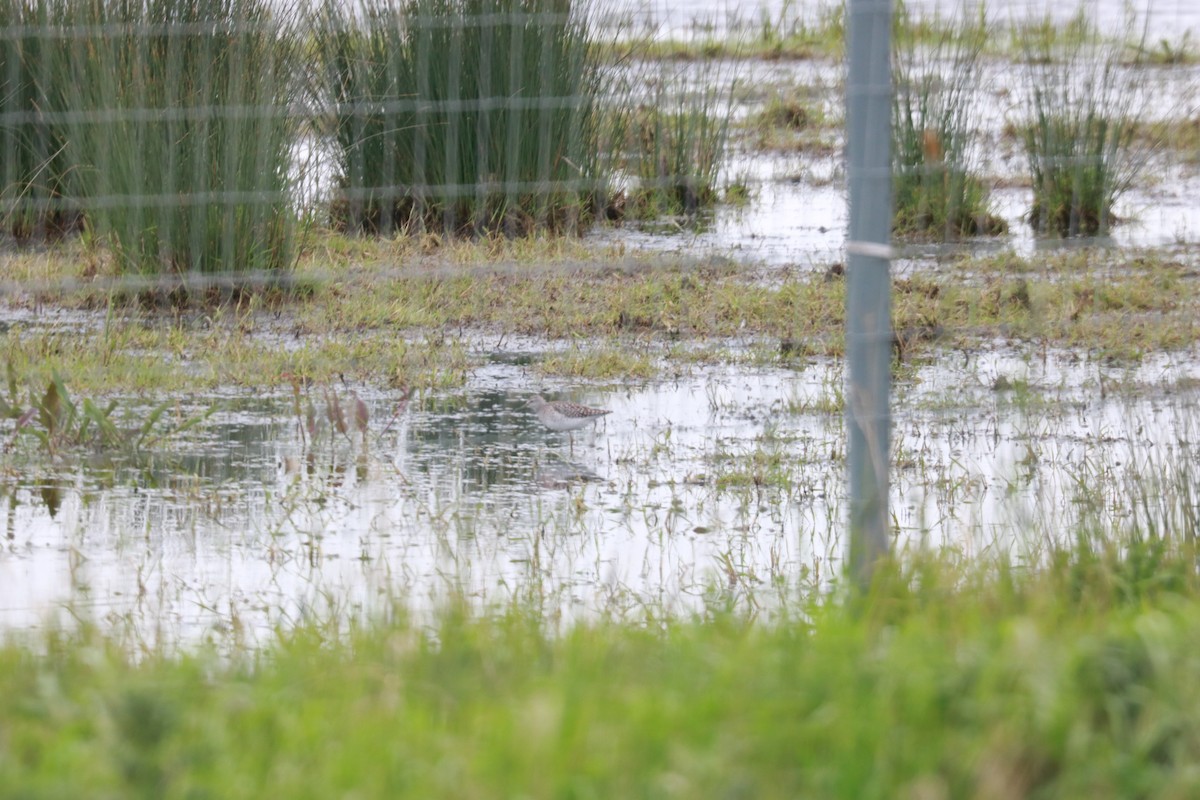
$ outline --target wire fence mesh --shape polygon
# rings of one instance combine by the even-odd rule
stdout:
[[[320,599],[322,579],[387,583],[375,566],[402,558],[412,591],[451,562],[488,586],[547,580],[565,608],[575,592],[627,610],[652,597],[712,602],[714,583],[744,599],[763,587],[828,586],[845,553],[847,168],[846,19],[841,3],[779,1],[750,10],[721,3],[611,9],[559,0],[371,0],[293,5],[252,0],[21,0],[0,8],[0,332],[6,341],[0,489],[11,502],[0,514],[10,539],[67,536],[97,564],[189,576],[222,559],[262,597],[250,541],[314,571],[273,577],[290,614]],[[891,65],[890,130],[892,331],[886,360],[896,389],[890,446],[890,540],[987,551],[1015,530],[1068,531],[1082,520],[1180,527],[1194,511],[1196,360],[1200,226],[1200,14],[1191,2],[913,2],[893,6],[891,43],[868,50],[869,66]],[[201,559],[133,547],[136,565],[104,553],[132,529],[211,532]],[[521,404],[539,391],[614,412],[580,417],[601,435]],[[195,600],[184,578],[157,592],[172,609]],[[120,453],[121,465],[81,466],[95,451]],[[584,533],[549,545],[544,530]]]
[[[13,3],[1,36],[5,90],[0,108],[4,222],[12,243],[51,238],[87,227],[96,250],[112,254],[119,274],[257,273],[291,267],[293,233],[312,225],[378,233],[412,229],[521,235],[540,229],[654,246],[653,225],[605,226],[605,222],[671,220],[718,206],[694,241],[696,249],[735,251],[775,265],[836,261],[843,228],[840,21],[837,5],[785,3],[750,14],[716,13],[699,25],[682,8],[617,14],[568,4],[337,3],[309,9],[244,2],[204,5],[70,4]],[[1189,61],[1191,7],[1158,3],[1141,13],[1096,2],[1072,10],[1026,2],[990,5],[900,4],[891,60],[897,75],[894,116],[897,240],[919,259],[977,236],[1027,253],[1043,237],[1097,236],[1134,247],[1194,238],[1195,67]],[[1162,203],[1153,186],[1161,175],[1180,188],[1180,201]],[[716,202],[726,193],[753,198],[736,214]]]

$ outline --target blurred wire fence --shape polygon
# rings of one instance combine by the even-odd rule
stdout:
[[[822,271],[842,258],[846,227],[844,172],[845,9],[828,1],[766,3],[753,9],[589,5],[573,0],[364,0],[297,5],[256,0],[13,0],[0,7],[0,214],[7,261],[31,246],[81,237],[94,265],[86,275],[54,275],[67,286],[80,279],[270,285],[285,279],[296,260],[297,237],[320,229],[362,237],[432,232],[458,237],[569,235],[645,247],[731,254],[741,261]],[[1137,248],[1195,241],[1200,226],[1197,9],[1181,0],[1138,5],[1094,0],[1070,8],[1041,2],[894,3],[894,35],[886,53],[893,73],[892,118],[893,232],[901,256],[915,261],[1007,246],[1027,253],[1044,241],[1088,240]],[[21,272],[7,269],[8,290]]]
[[[43,504],[49,519],[74,505],[77,537],[97,559],[112,550],[80,507],[127,483],[99,476],[94,495],[57,473],[71,451],[113,450],[141,470],[129,485],[174,487],[172,470],[206,476],[241,470],[228,454],[247,442],[245,493],[265,508],[221,529],[302,532],[307,564],[341,547],[337,564],[364,564],[376,517],[326,516],[328,496],[380,515],[428,546],[426,564],[438,564],[447,541],[487,547],[483,581],[531,565],[551,540],[568,566],[566,592],[588,581],[621,603],[654,563],[699,598],[704,552],[721,559],[721,581],[736,589],[762,575],[824,583],[844,552],[847,408],[875,431],[864,436],[867,465],[891,470],[889,539],[1001,549],[1013,529],[1051,537],[1100,519],[1104,524],[1195,525],[1196,276],[1200,242],[1200,10],[1191,2],[863,3],[891,21],[889,36],[850,54],[842,3],[778,1],[747,9],[714,1],[620,9],[570,0],[0,0],[0,332],[11,347],[2,415],[11,422],[8,539],[16,540]],[[546,455],[546,432],[525,402],[543,390],[614,412],[579,464]],[[885,163],[860,165],[860,196],[887,210],[868,237],[850,219],[850,72],[863,73],[860,109],[888,144]],[[145,442],[199,430],[181,389],[237,394],[238,407],[197,438],[203,454],[189,464],[163,457]],[[869,403],[845,379],[856,337],[870,342],[877,383]],[[210,314],[212,301],[296,287],[295,302]],[[599,552],[634,528],[644,546],[609,583]],[[552,501],[528,487],[557,489],[610,476],[595,491],[620,502]],[[876,301],[849,305],[855,255],[874,263]],[[582,243],[565,257],[488,247],[527,240]],[[72,296],[69,342],[51,309],[57,292]],[[136,491],[113,530],[143,529]],[[471,494],[513,488],[487,513]],[[197,300],[202,313],[172,317],[162,306]],[[190,500],[159,494],[165,517]],[[537,537],[477,536],[478,531],[539,531]],[[904,394],[887,417],[887,380]],[[646,257],[622,274],[617,254]],[[290,502],[318,510],[294,522]]]

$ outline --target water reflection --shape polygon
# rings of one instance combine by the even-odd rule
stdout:
[[[329,425],[312,436],[288,397],[226,399],[209,423],[136,463],[27,464],[0,480],[0,513],[7,547],[0,557],[0,627],[34,627],[62,608],[140,637],[251,637],[299,618],[337,618],[372,612],[399,593],[419,608],[452,587],[486,602],[531,595],[555,614],[625,613],[651,604],[687,610],[703,604],[714,588],[746,598],[829,580],[843,550],[844,455],[838,363],[809,359],[778,368],[711,368],[665,383],[580,394],[550,386],[548,392],[612,408],[604,426],[569,440],[542,427],[525,403],[531,392],[524,366],[497,359],[460,392],[419,398],[392,421],[397,395],[358,388],[374,420],[366,436]],[[1113,525],[1129,519],[1138,476],[1157,475],[1163,519],[1180,503],[1167,477],[1197,465],[1199,369],[1194,359],[1151,358],[1135,369],[1061,355],[1010,351],[922,366],[897,386],[893,486],[894,532],[898,546],[948,546],[975,553],[1065,534],[1086,515]]]

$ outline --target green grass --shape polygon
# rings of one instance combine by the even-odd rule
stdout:
[[[6,452],[12,450],[21,436],[31,440],[45,456],[54,457],[66,451],[97,451],[103,449],[130,458],[160,442],[164,437],[188,430],[200,422],[204,415],[172,420],[172,405],[178,411],[176,399],[165,401],[142,415],[133,426],[119,426],[117,422],[130,423],[130,416],[121,413],[118,401],[96,402],[89,398],[73,398],[65,383],[57,375],[45,385],[19,386],[13,360],[6,363],[7,392],[0,393],[0,417],[14,420],[12,436],[6,446]]]
[[[753,16],[738,17],[736,8],[727,9],[728,24],[721,31],[701,20],[691,28],[673,36],[658,37],[644,46],[628,37],[603,48],[609,60],[620,61],[636,54],[652,59],[689,61],[719,58],[750,58],[768,60],[839,60],[845,57],[844,3],[783,2],[775,16],[761,11]],[[1000,59],[1023,60],[1028,54],[1028,41],[1052,48],[1078,40],[1094,26],[1084,9],[1064,20],[1037,15],[1009,19],[1002,6],[991,4],[972,5],[979,13],[967,21],[937,14],[898,14],[893,33],[920,46],[937,46],[973,41],[986,31],[982,54]],[[1187,35],[1148,42],[1136,28],[1105,32],[1104,41],[1122,51],[1125,62],[1169,66],[1195,64],[1199,57],[1195,40]],[[901,3],[895,3],[897,10],[904,11]]]
[[[1151,149],[1159,148],[1169,150],[1171,159],[1177,163],[1192,166],[1200,164],[1200,116],[1186,117],[1138,123],[1135,127],[1134,139],[1139,145]]]
[[[6,33],[0,40],[0,112],[11,117],[0,126],[0,224],[17,240],[54,238],[79,226],[80,218],[77,210],[63,200],[73,167],[65,153],[65,125],[56,115],[61,112],[55,94],[45,85],[47,76],[56,74],[61,53],[57,40],[40,35],[36,28],[51,21],[49,0],[4,0],[0,5],[0,26]]]
[[[571,0],[366,0],[357,4],[326,2],[314,27],[319,68],[318,102],[330,106],[329,120],[337,143],[339,194],[334,203],[333,221],[348,231],[386,232],[411,228],[453,233],[503,232],[523,236],[537,229],[573,231],[593,218],[608,200],[598,108],[606,80],[598,62],[589,14]]]
[[[1156,42],[1141,41],[1130,45],[1132,56],[1128,60],[1134,63],[1164,66],[1181,66],[1194,65],[1200,61],[1200,53],[1188,30],[1177,41],[1162,37]]]
[[[716,204],[720,198],[719,182],[727,156],[733,95],[737,86],[736,66],[716,60],[695,70],[664,68],[654,75],[652,65],[635,72],[635,81],[649,83],[651,93],[636,110],[623,119],[618,129],[627,129],[628,170],[634,178],[626,209],[631,216],[641,219],[683,215],[692,217]]]
[[[763,107],[755,116],[752,123],[756,127],[781,128],[796,132],[801,132],[817,128],[827,127],[829,123],[824,110],[819,103],[805,97],[799,87],[793,87],[790,92],[773,91]]]
[[[656,369],[652,355],[647,348],[626,347],[606,343],[594,348],[576,348],[547,356],[538,363],[538,369],[547,374],[577,378],[620,380],[624,382],[650,379],[656,375]]]
[[[698,265],[653,254],[627,256],[618,248],[593,252],[585,242],[558,237],[439,242],[436,238],[383,240],[327,235],[310,240],[295,270],[296,287],[205,307],[203,315],[166,316],[138,294],[116,293],[83,257],[78,244],[24,255],[7,263],[10,279],[31,284],[78,280],[78,289],[64,294],[31,288],[29,303],[81,311],[90,325],[76,329],[15,324],[0,334],[0,343],[22,377],[42,386],[57,373],[74,389],[85,392],[285,386],[288,372],[324,385],[345,378],[385,385],[458,386],[485,350],[478,343],[500,341],[511,335],[546,340],[549,353],[536,367],[546,374],[607,378],[623,372],[648,377],[705,362],[791,363],[810,356],[841,356],[844,343],[844,281],[796,271],[768,284],[727,265]],[[1028,346],[1068,347],[1134,362],[1147,353],[1180,351],[1200,342],[1200,291],[1189,264],[1154,255],[1081,250],[1024,258],[1011,253],[957,259],[943,275],[899,278],[893,286],[893,325],[902,335],[905,361],[951,348],[983,346],[1000,340]],[[731,342],[747,337],[760,344],[750,355]],[[559,351],[562,341],[578,346]]]
[[[972,138],[977,125],[974,98],[981,84],[980,56],[990,33],[984,20],[962,19],[931,45],[918,36],[901,5],[893,46],[894,84],[892,113],[893,227],[897,235],[944,240],[976,235],[997,235],[1007,232],[1007,224],[991,211],[988,193],[972,164]]]
[[[1200,736],[1200,589],[1193,551],[1178,540],[1090,536],[1050,552],[1036,568],[1001,559],[967,562],[953,555],[913,554],[882,570],[865,598],[855,601],[836,593],[792,600],[769,619],[723,609],[716,588],[708,612],[680,619],[647,607],[643,621],[598,620],[561,628],[520,602],[483,614],[453,602],[427,623],[397,609],[391,620],[357,625],[341,634],[314,621],[278,635],[261,653],[219,658],[202,650],[170,655],[151,650],[132,655],[94,631],[41,635],[0,647],[0,789],[9,795],[119,797],[548,797],[1068,797],[1179,798],[1193,794]]]
[[[678,60],[689,61],[732,58],[793,59],[838,58],[843,57],[845,29],[844,11],[841,3],[820,4],[815,10],[809,3],[797,13],[797,4],[788,1],[782,4],[774,16],[761,7],[754,16],[739,17],[737,7],[726,8],[726,29],[719,31],[701,19],[682,35],[665,38],[660,35],[646,37],[649,41],[635,42],[631,36],[606,49],[614,60],[624,60],[634,55],[656,60]]]
[[[1031,34],[1026,38],[1025,99],[1028,115],[1020,129],[1035,197],[1027,218],[1037,233],[1068,237],[1106,235],[1117,220],[1112,211],[1113,203],[1133,184],[1145,162],[1146,151],[1133,148],[1138,126],[1137,104],[1144,79],[1136,70],[1122,68],[1123,48],[1102,38],[1086,21],[1081,21],[1075,34],[1064,41]]]
[[[70,191],[86,215],[88,240],[113,259],[121,272],[146,274],[277,272],[292,266],[292,226],[290,159],[294,122],[285,111],[295,89],[296,37],[283,20],[258,0],[150,0],[92,0],[79,4],[55,0],[51,18],[67,27],[51,79],[56,106],[74,113],[66,127],[67,155],[72,165]]]
[[[803,153],[810,156],[825,155],[836,158],[839,152],[836,136],[842,124],[841,120],[827,111],[822,88],[796,85],[771,87],[764,92],[761,87],[748,87],[742,82],[744,94],[736,99],[740,103],[752,104],[758,108],[743,119],[734,123],[732,131],[736,144],[752,151],[763,151],[779,153]]]

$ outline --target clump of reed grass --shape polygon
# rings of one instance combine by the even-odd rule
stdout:
[[[699,67],[695,74],[663,75],[653,82],[648,102],[639,106],[626,122],[630,148],[629,169],[636,181],[627,210],[636,218],[651,218],[666,215],[693,215],[715,204],[720,198],[718,181],[726,159],[731,115],[731,97],[737,81],[724,74],[727,65],[718,63]],[[683,68],[696,70],[695,64]]]
[[[997,235],[1008,231],[1005,221],[991,212],[989,192],[977,175],[971,153],[972,137],[976,128],[976,107],[972,101],[980,86],[979,56],[986,41],[987,27],[983,21],[962,20],[955,26],[933,25],[943,35],[930,45],[920,44],[903,6],[899,7],[895,38],[892,125],[893,135],[894,229],[898,234],[946,240],[973,235]]]
[[[148,274],[277,271],[290,266],[294,212],[290,195],[293,122],[287,108],[293,93],[297,36],[285,25],[286,9],[277,10],[263,0],[100,0],[81,3],[55,0],[51,17],[65,32],[56,43],[63,51],[47,89],[57,107],[69,110],[66,155],[75,166],[70,188],[85,214],[90,237],[111,250],[120,271]]]
[[[1107,39],[1092,25],[1079,23],[1070,28],[1073,35],[1053,38],[1028,34],[1025,39],[1025,99],[1030,117],[1019,125],[1035,198],[1026,217],[1036,232],[1067,237],[1104,235],[1117,220],[1112,211],[1115,200],[1133,184],[1146,159],[1134,146],[1138,122],[1137,106],[1142,89],[1137,71],[1121,68],[1122,46]],[[1020,30],[1038,30],[1031,25]]]
[[[56,236],[78,227],[80,219],[77,211],[66,206],[62,200],[71,164],[65,154],[65,138],[62,122],[54,119],[53,94],[45,91],[48,76],[57,73],[55,61],[60,51],[42,29],[48,21],[48,4],[43,0],[3,0],[0,4],[0,127],[0,147],[4,150],[0,163],[0,225],[18,240]]]
[[[606,183],[599,164],[599,102],[605,79],[596,54],[591,19],[575,0],[361,0],[355,4],[328,0],[314,25],[319,73],[318,100],[327,105],[335,141],[338,190],[331,215],[338,228],[380,233],[410,227],[453,233],[503,232],[517,236],[537,229],[574,230],[594,217],[605,201]]]

